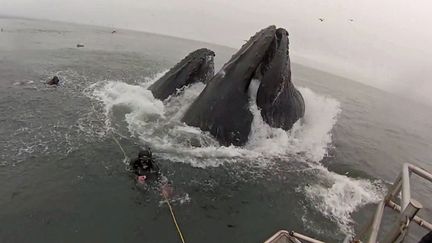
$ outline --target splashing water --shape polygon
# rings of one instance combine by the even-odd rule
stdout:
[[[352,226],[354,223],[350,215],[366,204],[378,202],[385,194],[385,189],[381,181],[377,180],[372,182],[364,179],[355,179],[329,171],[321,165],[315,165],[318,179],[319,178],[318,182],[312,185],[308,185],[303,188],[307,198],[311,201],[314,207],[326,217],[335,222],[339,227],[343,233],[352,235],[354,233]]]
[[[327,153],[328,147],[331,143],[331,130],[336,122],[337,116],[340,112],[340,103],[333,99],[317,95],[309,89],[303,88],[299,89],[305,100],[306,111],[304,117],[294,124],[293,128],[289,131],[284,131],[283,129],[273,128],[264,122],[255,101],[259,83],[257,80],[253,80],[249,90],[251,98],[250,108],[254,116],[251,133],[249,137],[249,141],[246,147],[251,150],[258,151],[266,156],[275,155],[282,156],[292,154],[303,154],[303,158],[309,161],[318,162],[323,159]]]
[[[159,151],[168,153],[176,158],[170,158],[199,167],[218,166],[230,159],[248,160],[255,159],[263,161],[273,157],[282,158],[288,158],[294,154],[303,154],[304,158],[309,161],[319,162],[326,154],[331,140],[331,130],[336,122],[337,115],[340,111],[339,104],[335,99],[319,96],[307,88],[300,89],[305,99],[307,109],[304,118],[295,124],[290,131],[269,127],[262,119],[255,102],[251,102],[251,110],[254,116],[248,143],[243,147],[231,146],[227,147],[219,146],[218,142],[208,133],[197,128],[188,126],[181,122],[181,117],[193,101],[206,86],[201,83],[193,84],[179,92],[177,96],[173,96],[162,102],[154,98],[150,91],[145,88],[159,78],[160,74],[155,78],[140,85],[131,85],[117,81],[101,81],[94,84],[89,88],[91,96],[104,103],[105,113],[110,123],[109,117],[114,110],[123,108],[126,112],[124,119],[127,123],[131,134],[140,138],[144,142],[149,144]]]
[[[305,100],[306,110],[304,118],[295,123],[292,129],[287,132],[281,129],[272,128],[264,122],[255,101],[260,82],[257,80],[253,80],[250,85],[249,94],[251,98],[250,108],[254,116],[252,126],[252,130],[247,147],[252,150],[259,151],[263,154],[273,155],[277,154],[282,156],[286,153],[292,153],[301,154],[302,158],[297,158],[308,162],[311,169],[316,172],[315,176],[319,178],[318,183],[306,186],[302,189],[315,208],[328,218],[337,223],[342,232],[346,234],[352,234],[352,222],[351,214],[361,207],[369,203],[379,201],[385,193],[385,191],[379,181],[357,180],[329,171],[319,163],[327,153],[332,140],[330,132],[337,120],[337,116],[340,112],[340,106],[339,102],[333,99],[320,96],[306,88],[298,88]]]
[[[298,88],[304,97],[306,109],[304,118],[295,123],[292,129],[288,131],[271,127],[263,121],[255,101],[259,80],[253,80],[250,85],[249,94],[251,98],[250,108],[253,118],[248,143],[242,147],[231,146],[227,147],[221,146],[208,132],[204,132],[197,128],[188,126],[181,121],[182,116],[193,101],[206,86],[201,83],[197,83],[178,91],[176,96],[170,97],[163,102],[155,99],[147,87],[163,75],[162,72],[152,79],[148,79],[139,85],[131,85],[117,81],[101,81],[94,84],[87,89],[87,95],[103,103],[107,120],[106,125],[111,126],[111,121],[119,109],[121,113],[131,135],[137,137],[144,143],[149,144],[164,157],[172,161],[188,163],[193,166],[202,168],[218,166],[225,163],[248,162],[263,168],[276,158],[287,162],[294,157],[316,171],[317,183],[302,188],[306,196],[310,200],[312,205],[325,216],[337,223],[343,232],[351,233],[351,213],[368,203],[375,202],[382,196],[383,190],[379,183],[366,180],[357,180],[329,171],[319,163],[327,154],[332,142],[331,131],[337,120],[337,116],[341,111],[339,102],[332,98],[319,95],[307,88]]]

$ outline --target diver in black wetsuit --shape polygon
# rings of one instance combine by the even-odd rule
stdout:
[[[152,152],[150,148],[148,147],[143,148],[138,154],[138,158],[135,159],[130,162],[130,165],[133,172],[137,177],[142,176],[144,176],[148,178],[150,176],[156,176],[156,178],[159,174],[159,169],[157,165],[155,163],[152,156]]]
[[[161,193],[166,200],[170,197],[173,192],[173,188],[172,188],[171,184],[166,177],[162,175],[159,168],[155,162],[152,156],[152,152],[150,148],[146,146],[144,149],[141,149],[138,154],[138,157],[130,162],[130,166],[135,176],[136,182],[143,185],[147,185],[148,183],[153,184],[152,182],[156,182],[158,186]]]
[[[432,231],[431,231],[427,234],[421,239],[419,243],[432,243]]]

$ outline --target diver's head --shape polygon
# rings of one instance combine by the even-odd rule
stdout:
[[[151,147],[145,146],[144,148],[139,151],[138,157],[141,158],[146,157],[151,158],[152,156],[152,152],[150,148]]]

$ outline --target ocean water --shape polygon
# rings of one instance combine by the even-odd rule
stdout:
[[[115,34],[108,28],[35,20],[0,18],[0,102],[0,242],[179,242],[170,214],[156,187],[143,188],[136,185],[127,169],[125,156],[112,137],[117,139],[129,158],[135,157],[140,146],[150,145],[165,176],[173,186],[172,205],[187,242],[261,242],[280,229],[294,230],[330,242],[342,241],[346,235],[359,231],[372,215],[376,204],[384,195],[406,161],[432,171],[432,108],[344,78],[297,64],[293,58],[293,81],[305,98],[306,112],[304,119],[287,132],[264,124],[253,101],[250,105],[254,118],[248,144],[243,147],[220,147],[209,134],[183,124],[180,120],[186,109],[204,88],[204,84],[194,84],[164,102],[154,99],[147,87],[189,52],[202,46],[216,51],[216,68],[220,67],[236,50],[223,46],[127,30],[118,30]],[[422,217],[432,220],[430,198],[432,186],[415,179],[412,195],[423,203]],[[414,226],[407,242],[416,242],[426,231]],[[56,74],[61,80],[60,87],[50,87],[44,83]],[[389,211],[382,227],[388,229],[395,215]],[[249,90],[251,98],[256,94],[256,80]],[[85,48],[76,48],[77,43],[85,44]]]

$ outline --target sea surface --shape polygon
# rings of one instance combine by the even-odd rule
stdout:
[[[154,99],[147,87],[188,53],[204,46],[216,52],[216,68],[220,68],[234,53],[236,49],[206,43],[134,31],[108,28],[47,21],[1,17],[0,23],[0,109],[0,242],[180,242],[168,208],[155,185],[144,187],[136,185],[127,167],[127,159],[135,157],[140,147],[147,145],[151,146],[162,172],[173,188],[170,202],[187,242],[261,242],[280,229],[294,230],[330,242],[340,242],[348,235],[359,231],[371,218],[377,202],[383,197],[406,161],[432,171],[432,108],[365,85],[352,80],[297,64],[293,56],[292,79],[305,98],[306,116],[288,132],[270,127],[264,123],[254,102],[249,105],[254,117],[248,144],[243,147],[220,147],[209,134],[183,124],[180,120],[186,109],[204,88],[204,84],[194,84],[164,102]],[[414,177],[412,196],[423,203],[422,216],[432,221],[431,185]],[[427,231],[413,226],[408,242],[416,242]],[[387,209],[382,228],[388,229],[396,215]],[[55,75],[61,79],[61,85],[53,88],[44,83]],[[256,85],[249,89],[251,98],[256,94]]]

